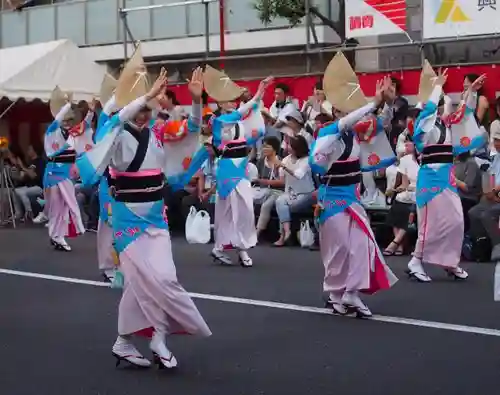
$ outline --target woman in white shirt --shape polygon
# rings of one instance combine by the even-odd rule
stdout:
[[[416,202],[416,188],[417,176],[419,168],[415,153],[405,154],[399,161],[398,168],[398,173],[401,177],[401,184],[390,192],[395,196],[394,201],[388,214],[386,223],[393,228],[394,239],[382,253],[388,257],[394,255],[399,256],[403,254],[403,248],[402,244],[408,229],[409,220],[412,209]]]
[[[273,245],[279,247],[289,244],[291,233],[291,214],[295,212],[300,212],[306,210],[311,209],[314,202],[313,194],[315,187],[310,166],[308,162],[309,152],[308,144],[305,138],[299,135],[290,140],[290,147],[291,153],[277,164],[283,170],[283,177],[285,185],[285,193],[278,197],[275,204],[276,209],[280,222],[280,238]]]
[[[500,134],[500,97],[496,99],[495,106],[495,120],[491,123],[490,127],[490,131],[489,146],[490,155],[494,155],[497,153],[495,148],[494,145],[494,140],[493,136],[498,135]]]

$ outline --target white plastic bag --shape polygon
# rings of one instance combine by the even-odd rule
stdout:
[[[185,232],[186,240],[190,241],[189,240],[189,232],[190,232],[192,228],[192,224],[197,213],[196,207],[191,205],[189,213],[186,219],[185,226]]]
[[[309,220],[301,222],[301,225],[299,233],[299,240],[301,247],[305,248],[309,248],[310,247],[314,244],[314,240],[315,240],[314,234],[311,229]]]
[[[186,221],[186,226],[185,230],[186,234],[186,240],[191,244],[206,244],[210,242],[211,236],[210,214],[207,211],[201,210],[197,212],[194,206],[191,206],[190,212]]]

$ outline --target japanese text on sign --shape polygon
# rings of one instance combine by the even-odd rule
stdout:
[[[374,19],[373,15],[366,15],[364,16],[351,16],[349,19],[350,28],[351,30],[355,30],[369,28],[373,28],[374,24]]]
[[[481,11],[488,7],[494,10],[496,10],[497,1],[495,0],[478,0],[478,7],[479,11]]]

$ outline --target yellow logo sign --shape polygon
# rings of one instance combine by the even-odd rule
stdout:
[[[449,21],[454,23],[459,22],[467,22],[471,20],[464,12],[456,0],[442,0],[441,5],[435,19],[435,24],[443,24]]]

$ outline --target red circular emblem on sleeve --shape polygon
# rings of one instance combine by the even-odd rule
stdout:
[[[471,139],[469,137],[465,136],[461,138],[460,141],[461,146],[466,147],[468,147],[471,143]]]
[[[60,147],[58,143],[54,142],[51,146],[51,148],[55,151],[57,151]]]
[[[368,164],[371,166],[375,166],[379,164],[381,160],[379,156],[377,154],[373,153],[368,157]]]

